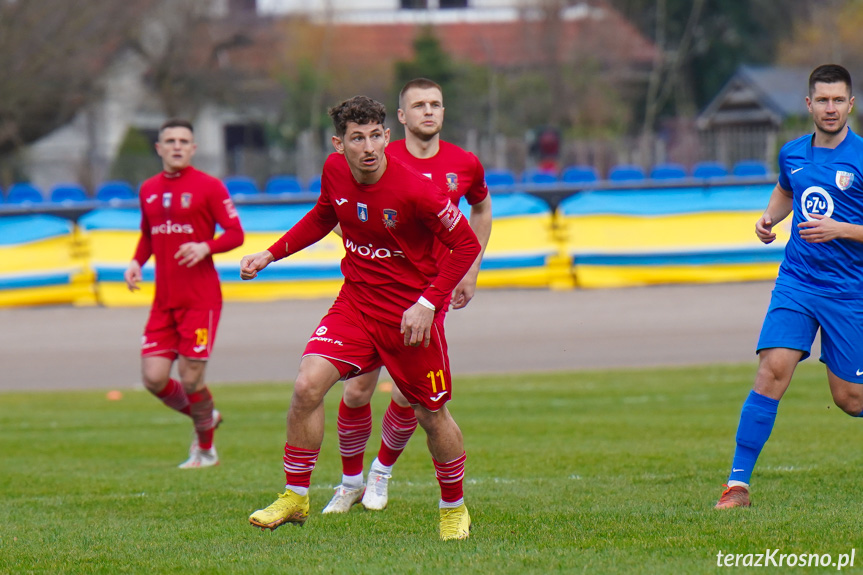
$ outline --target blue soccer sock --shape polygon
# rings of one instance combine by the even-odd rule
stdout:
[[[773,428],[777,413],[779,401],[751,391],[742,408],[736,438],[737,444],[732,465],[732,471],[729,477],[729,481],[737,481],[748,484],[757,459]]]

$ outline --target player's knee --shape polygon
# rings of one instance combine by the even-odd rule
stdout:
[[[391,399],[398,405],[403,408],[411,407],[410,403],[401,392],[398,387],[394,385],[392,390]]]
[[[322,390],[322,385],[316,379],[308,377],[301,373],[295,382],[292,400],[292,406],[305,409],[313,407],[319,404],[323,399],[324,393]]]
[[[754,386],[755,391],[763,395],[767,395],[773,390],[780,386],[787,385],[785,382],[790,381],[791,375],[785,372],[785,370],[770,363],[765,363],[760,364],[757,371]]]
[[[160,370],[146,369],[142,369],[142,382],[147,390],[153,393],[160,393],[167,385],[170,378],[170,372],[166,373]]]
[[[204,386],[202,377],[185,377],[180,379],[181,384],[184,390],[187,394],[194,393],[202,390]]]
[[[346,405],[351,408],[356,408],[361,407],[369,403],[374,391],[374,386],[370,389],[365,389],[363,386],[354,384],[349,382],[350,383],[346,383],[343,395],[343,400]]]
[[[454,423],[447,410],[443,408],[437,411],[431,411],[419,405],[414,406],[414,412],[420,426],[430,435],[449,426],[450,422]]]
[[[855,417],[860,416],[863,411],[863,398],[859,394],[835,393],[833,398],[836,406],[843,410],[847,414]]]

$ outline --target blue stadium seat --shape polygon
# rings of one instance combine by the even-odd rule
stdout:
[[[486,183],[489,188],[511,186],[515,184],[515,176],[512,171],[505,169],[491,169],[485,171],[485,179]]]
[[[656,164],[651,171],[650,178],[656,180],[670,180],[685,179],[687,176],[685,168],[682,165],[673,163]]]
[[[595,169],[591,166],[583,165],[577,165],[575,166],[569,166],[563,170],[561,178],[563,182],[572,183],[588,183],[595,182],[599,179]]]
[[[632,181],[636,181],[643,180],[645,177],[643,169],[637,165],[619,165],[612,168],[608,175],[608,179],[615,182]]]
[[[695,163],[692,177],[705,179],[726,177],[729,175],[726,167],[722,164],[718,162],[706,161]]]
[[[50,193],[50,201],[60,203],[71,203],[84,201],[88,200],[87,192],[80,184],[74,183],[63,183],[54,186]]]
[[[321,176],[320,175],[310,178],[307,187],[307,191],[315,193],[320,193],[321,189]]]
[[[261,193],[252,177],[244,176],[231,176],[223,179],[223,182],[231,196],[254,195]]]
[[[44,201],[44,197],[40,190],[28,183],[16,183],[11,186],[7,195],[7,203],[13,204],[36,203],[40,203]]]
[[[744,160],[736,163],[731,174],[738,177],[749,177],[768,176],[768,168],[764,162],[757,160]]]
[[[522,183],[541,184],[550,184],[559,182],[555,174],[548,171],[537,169],[530,169],[524,171],[522,174]]]
[[[279,176],[273,176],[266,182],[265,193],[269,194],[298,193],[302,192],[302,187],[297,177],[292,175],[283,175]]]
[[[96,194],[96,199],[100,201],[107,202],[127,200],[135,199],[137,194],[132,186],[128,182],[116,180],[114,181],[106,181],[98,187]]]

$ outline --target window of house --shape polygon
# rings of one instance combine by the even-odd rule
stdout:
[[[255,124],[229,124],[224,126],[225,134],[225,143],[227,151],[232,152],[239,148],[254,149],[261,149],[265,147],[265,140],[263,126]]]
[[[265,165],[266,151],[266,140],[263,126],[255,123],[247,124],[229,124],[224,126],[225,148],[227,153],[226,162],[227,173],[244,174],[256,173]]]

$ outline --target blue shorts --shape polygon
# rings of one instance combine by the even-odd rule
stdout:
[[[771,348],[785,348],[803,351],[802,360],[809,357],[816,332],[821,328],[821,361],[836,375],[844,380],[855,383],[863,383],[863,299],[840,299],[819,295],[785,286],[775,286],[771,300],[762,328],[756,351]]]

